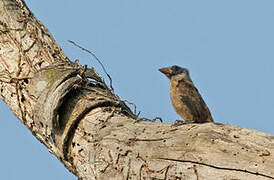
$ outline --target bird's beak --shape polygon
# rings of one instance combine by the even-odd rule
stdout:
[[[171,68],[161,68],[158,70],[164,74],[169,78],[171,77],[172,72]]]

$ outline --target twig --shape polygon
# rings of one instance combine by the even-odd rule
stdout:
[[[138,118],[141,112],[140,110],[136,116]]]
[[[129,103],[128,104],[133,106],[134,108],[134,113],[136,116],[136,111],[137,107],[134,103],[127,101],[129,100],[124,100],[125,103]]]
[[[96,55],[89,50],[85,48],[84,48],[81,46],[75,43],[74,41],[69,40],[67,41],[73,44],[73,45],[79,48],[84,51],[85,51],[93,56],[101,66],[104,72],[107,76],[109,78],[110,84],[110,88],[114,93],[114,88],[112,86],[112,79],[111,77],[107,72],[104,66],[101,61],[100,61]]]
[[[163,122],[162,118],[157,116],[157,118],[156,116],[153,120],[152,118],[152,122],[156,122],[156,120],[160,120],[158,121]]]
[[[153,119],[152,120],[147,118],[138,118],[138,116],[134,123],[139,123],[137,122],[143,121],[156,122],[156,120],[160,120],[161,123],[163,123],[163,121],[161,117],[156,117]]]

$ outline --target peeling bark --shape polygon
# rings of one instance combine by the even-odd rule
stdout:
[[[88,68],[75,62],[71,62],[56,43],[50,33],[29,10],[23,0],[0,0],[0,96],[18,118],[33,134],[39,141],[46,145],[49,150],[73,173],[80,179],[195,179],[274,179],[274,136],[266,133],[234,126],[210,123],[200,124],[185,124],[178,127],[171,124],[140,121],[136,121],[136,117],[119,97],[112,92],[93,68]]]

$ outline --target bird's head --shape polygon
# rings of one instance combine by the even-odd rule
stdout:
[[[183,79],[187,79],[190,80],[189,72],[188,69],[180,67],[181,66],[174,65],[170,67],[160,68],[159,71],[166,75],[170,80],[173,77],[179,77]]]

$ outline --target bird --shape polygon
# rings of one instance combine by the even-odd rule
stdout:
[[[162,73],[170,80],[170,98],[173,106],[177,114],[183,118],[185,124],[192,123],[200,123],[213,122],[213,119],[211,115],[210,111],[190,77],[188,69],[175,65],[158,69]]]

